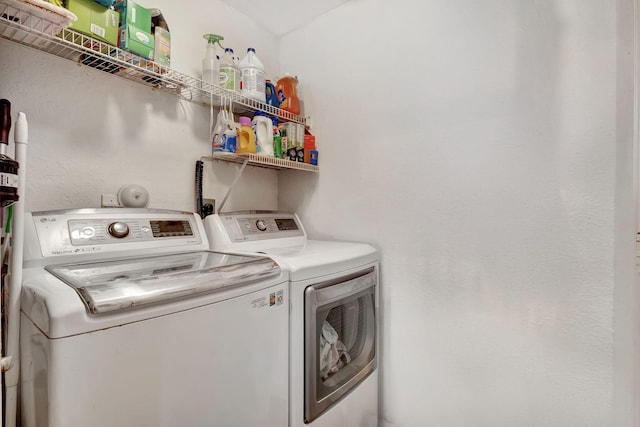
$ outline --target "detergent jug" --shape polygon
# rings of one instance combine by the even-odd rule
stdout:
[[[234,53],[232,48],[225,48],[225,52],[220,60],[219,71],[219,83],[222,88],[239,93],[240,87],[240,72],[238,67],[234,60]]]
[[[266,80],[265,87],[266,99],[266,103],[277,108],[279,107],[280,103],[277,97],[276,92],[276,88],[274,84],[269,80]]]
[[[264,66],[257,56],[254,48],[248,48],[246,55],[240,63],[239,66],[241,78],[240,83],[240,91],[243,96],[257,100],[264,103],[266,98],[265,93],[265,79]]]
[[[274,157],[273,136],[273,125],[270,118],[263,116],[255,116],[251,123],[255,134],[256,142],[256,154],[269,157]]]
[[[300,102],[298,98],[296,89],[298,81],[294,76],[286,75],[277,81],[276,92],[280,104],[279,108],[289,112],[290,113],[296,115],[300,115]]]
[[[237,131],[237,140],[236,153],[239,154],[256,154],[256,150],[255,135],[253,130],[251,126],[251,118],[243,116],[239,118],[240,127]]]

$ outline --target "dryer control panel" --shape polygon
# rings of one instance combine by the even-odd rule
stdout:
[[[306,240],[306,232],[296,214],[284,212],[248,211],[214,214],[205,218],[205,226],[212,249],[217,250],[224,250],[241,249],[234,244],[253,242],[260,242],[268,246],[275,242],[287,241],[288,244],[303,244]]]
[[[295,215],[288,213],[275,213],[242,213],[220,214],[220,219],[231,240],[235,242],[240,242],[250,240],[255,240],[274,239],[304,236],[304,232]]]

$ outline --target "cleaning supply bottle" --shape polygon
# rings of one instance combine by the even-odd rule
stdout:
[[[224,39],[224,37],[216,34],[206,34],[203,36],[207,41],[206,53],[202,63],[202,81],[215,85],[219,85],[219,60],[216,54],[216,44],[222,48],[220,41]]]
[[[228,125],[224,131],[222,138],[221,147],[220,151],[227,153],[235,153],[237,150],[237,130],[236,125],[232,126]]]
[[[233,49],[227,47],[220,61],[219,72],[219,83],[222,88],[239,93],[240,83],[239,69],[234,60]]]
[[[12,204],[19,200],[18,190],[19,182],[19,178],[18,174],[19,164],[8,156],[6,154],[9,143],[9,135],[11,127],[11,102],[6,99],[0,99],[0,207],[3,208]]]
[[[270,80],[266,80],[265,85],[265,100],[267,104],[275,107],[278,108],[280,104],[276,94],[276,90],[275,86]]]
[[[273,124],[270,118],[260,115],[256,115],[251,122],[252,128],[254,132],[256,140],[256,154],[269,157],[274,157],[273,132]]]
[[[237,132],[237,142],[236,153],[240,154],[244,154],[248,153],[252,154],[256,154],[256,148],[255,135],[253,130],[251,126],[251,118],[242,116],[239,119],[240,127]]]
[[[297,95],[296,87],[298,82],[296,78],[285,73],[285,76],[278,80],[276,87],[276,92],[278,99],[280,102],[280,108],[294,115],[299,115],[301,111],[300,106],[300,102]]]
[[[264,103],[266,98],[265,89],[265,74],[263,65],[257,56],[254,48],[248,48],[247,53],[240,63],[239,65],[241,76],[240,93],[244,96],[258,101]]]

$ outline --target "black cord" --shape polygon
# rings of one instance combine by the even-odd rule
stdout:
[[[196,162],[195,175],[195,182],[196,204],[196,213],[201,216],[202,219],[205,216],[202,207],[203,202],[202,193],[202,189],[203,167],[203,163],[200,159]]]

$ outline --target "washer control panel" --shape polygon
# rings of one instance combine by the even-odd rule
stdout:
[[[111,219],[78,219],[68,220],[71,243],[75,245],[83,245],[97,243],[113,243],[129,241],[149,241],[157,239],[194,237],[193,227],[188,219],[172,219],[156,220],[129,218]]]
[[[162,251],[170,249],[174,250],[187,249],[208,249],[208,243],[200,217],[192,213],[177,211],[146,209],[108,208],[104,209],[83,209],[67,211],[49,211],[31,213],[32,221],[43,257],[98,252],[114,252],[131,250],[153,252],[157,249]]]

